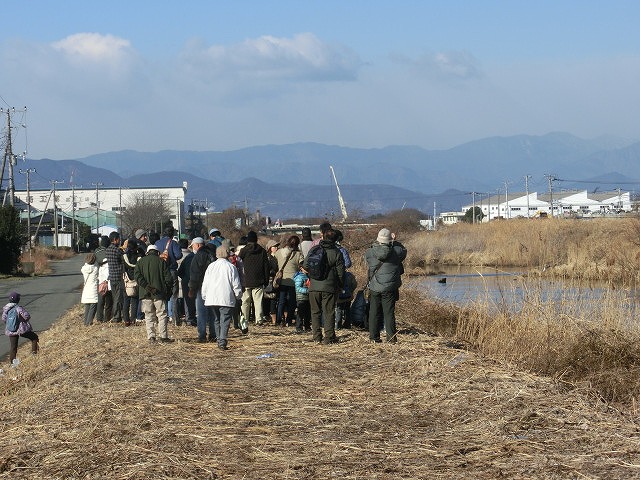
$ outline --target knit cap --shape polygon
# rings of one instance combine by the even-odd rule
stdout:
[[[383,244],[387,244],[391,243],[391,233],[389,229],[385,228],[384,228],[379,231],[377,238],[377,242]]]

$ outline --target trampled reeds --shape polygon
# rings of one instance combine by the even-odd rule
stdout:
[[[327,478],[354,479],[479,478],[630,478],[637,475],[640,442],[634,417],[613,412],[606,404],[584,394],[589,390],[579,385],[569,391],[555,380],[520,371],[506,362],[492,360],[442,338],[427,335],[403,322],[398,345],[368,343],[366,331],[340,331],[339,345],[315,346],[309,337],[275,327],[251,327],[248,337],[232,331],[229,351],[221,351],[212,344],[196,344],[193,327],[170,327],[176,343],[160,345],[147,343],[143,326],[123,328],[116,325],[82,326],[81,309],[77,307],[41,335],[41,354],[32,358],[21,348],[18,368],[6,368],[0,380],[0,478],[83,479],[306,479]],[[407,295],[401,300],[403,312],[416,298]]]

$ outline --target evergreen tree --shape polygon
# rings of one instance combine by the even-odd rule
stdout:
[[[11,206],[0,206],[0,253],[0,273],[9,274],[14,273],[17,269],[21,252],[22,238],[21,239],[22,228],[18,210]]]

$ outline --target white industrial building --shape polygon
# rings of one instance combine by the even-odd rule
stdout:
[[[625,212],[630,212],[632,208],[630,193],[620,191],[591,193],[583,189],[582,191],[559,192],[540,194],[536,192],[528,193],[510,193],[506,195],[494,195],[487,197],[478,196],[475,204],[464,205],[461,211],[462,215],[474,206],[480,208],[484,216],[483,222],[495,219],[527,218],[543,216],[572,217],[579,216],[588,217],[603,216]],[[447,212],[447,224],[456,223],[454,212]],[[444,223],[444,216],[443,212],[442,217]]]
[[[55,189],[55,199],[52,190],[30,190],[28,197],[26,190],[15,190],[15,197],[30,206],[31,214],[54,210],[54,205],[58,212],[69,218],[74,218],[90,226],[94,233],[105,234],[121,226],[118,219],[119,213],[125,211],[128,204],[144,201],[145,196],[150,199],[161,199],[165,204],[174,227],[181,233],[184,229],[184,206],[187,182],[183,182],[183,187],[139,188],[126,188],[60,189]]]

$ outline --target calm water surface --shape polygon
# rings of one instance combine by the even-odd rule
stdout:
[[[498,269],[483,267],[438,267],[444,272],[437,275],[410,279],[412,286],[426,292],[429,297],[436,299],[461,305],[479,302],[496,308],[503,307],[518,309],[528,302],[555,304],[560,308],[569,306],[577,313],[583,313],[601,308],[604,301],[620,304],[624,302],[624,310],[635,314],[636,306],[639,302],[638,294],[634,291],[612,289],[601,282],[568,283],[558,280],[543,280],[536,278],[528,278],[524,269]]]

